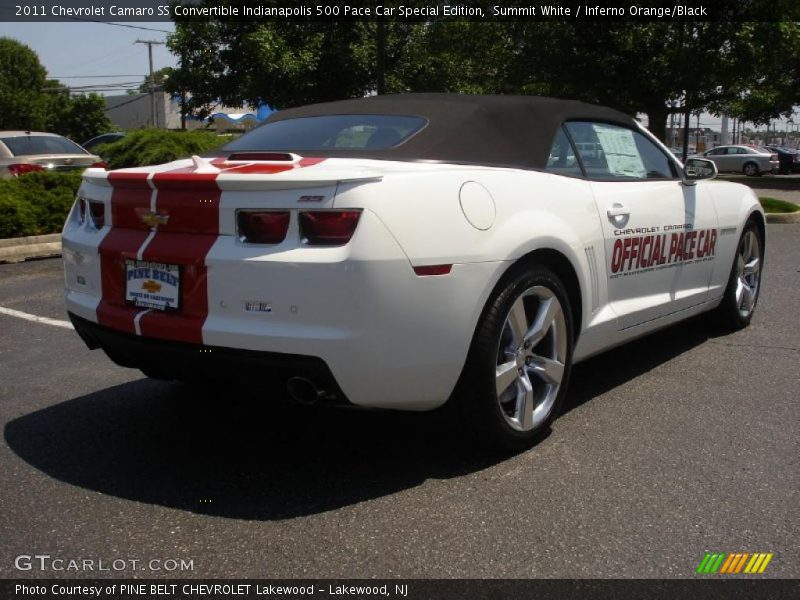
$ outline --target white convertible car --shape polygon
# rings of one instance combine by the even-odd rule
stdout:
[[[608,108],[549,98],[423,94],[373,97],[283,110],[212,157],[195,157],[160,166],[112,171],[88,169],[63,233],[67,309],[78,332],[90,348],[102,348],[117,364],[140,369],[150,377],[187,381],[278,378],[295,400],[426,411],[449,402],[483,441],[506,448],[525,447],[556,417],[566,392],[571,366],[582,359],[707,310],[730,328],[747,326],[756,307],[765,245],[765,217],[756,197],[746,186],[709,180],[717,173],[711,162],[695,158],[685,167],[632,118]]]

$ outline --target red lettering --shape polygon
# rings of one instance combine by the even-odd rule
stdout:
[[[670,238],[669,261],[670,263],[674,261],[678,250],[678,234],[673,233]]]
[[[709,249],[708,254],[713,255],[715,254],[715,244],[717,236],[717,231],[716,229],[712,229],[710,235]]]
[[[688,251],[686,254],[686,259],[693,259],[696,245],[696,241],[697,231],[692,231],[688,233],[687,232],[686,241],[688,247]]]
[[[633,263],[634,258],[638,258],[639,254],[638,249],[639,251],[639,246],[642,239],[637,237],[632,239],[631,240],[631,251],[629,257],[627,269],[630,270]]]
[[[651,246],[650,250],[652,250],[652,240],[653,236],[647,236],[642,239],[641,248],[641,254],[638,263],[637,267],[645,267],[649,266],[650,256],[646,252],[647,245]]]
[[[618,272],[621,266],[622,258],[622,241],[619,239],[617,239],[614,244],[612,254],[612,260],[611,267],[612,273]]]
[[[678,235],[678,240],[676,246],[675,262],[684,260],[685,237],[683,232]]]
[[[630,255],[631,238],[626,238],[623,242],[622,259],[623,263]]]

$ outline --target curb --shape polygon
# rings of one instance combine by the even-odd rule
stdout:
[[[34,236],[16,238],[0,239],[0,263],[6,262],[11,263],[21,262],[31,258],[42,258],[47,257],[60,256],[62,251],[61,242],[61,234],[48,234],[50,235]]]
[[[800,223],[800,211],[792,213],[767,213],[766,215],[768,223],[788,224]]]

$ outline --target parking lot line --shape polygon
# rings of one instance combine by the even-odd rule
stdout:
[[[2,314],[48,325],[70,329],[73,329],[73,325],[69,321],[47,318],[4,307],[0,307],[0,314]]]

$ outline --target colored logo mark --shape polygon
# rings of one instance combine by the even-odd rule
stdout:
[[[142,285],[142,289],[152,294],[160,291],[162,286],[158,283],[152,280],[146,280]]]
[[[696,570],[697,574],[737,574],[741,573],[748,574],[759,574],[764,572],[775,554],[771,553],[711,553],[707,552]]]

